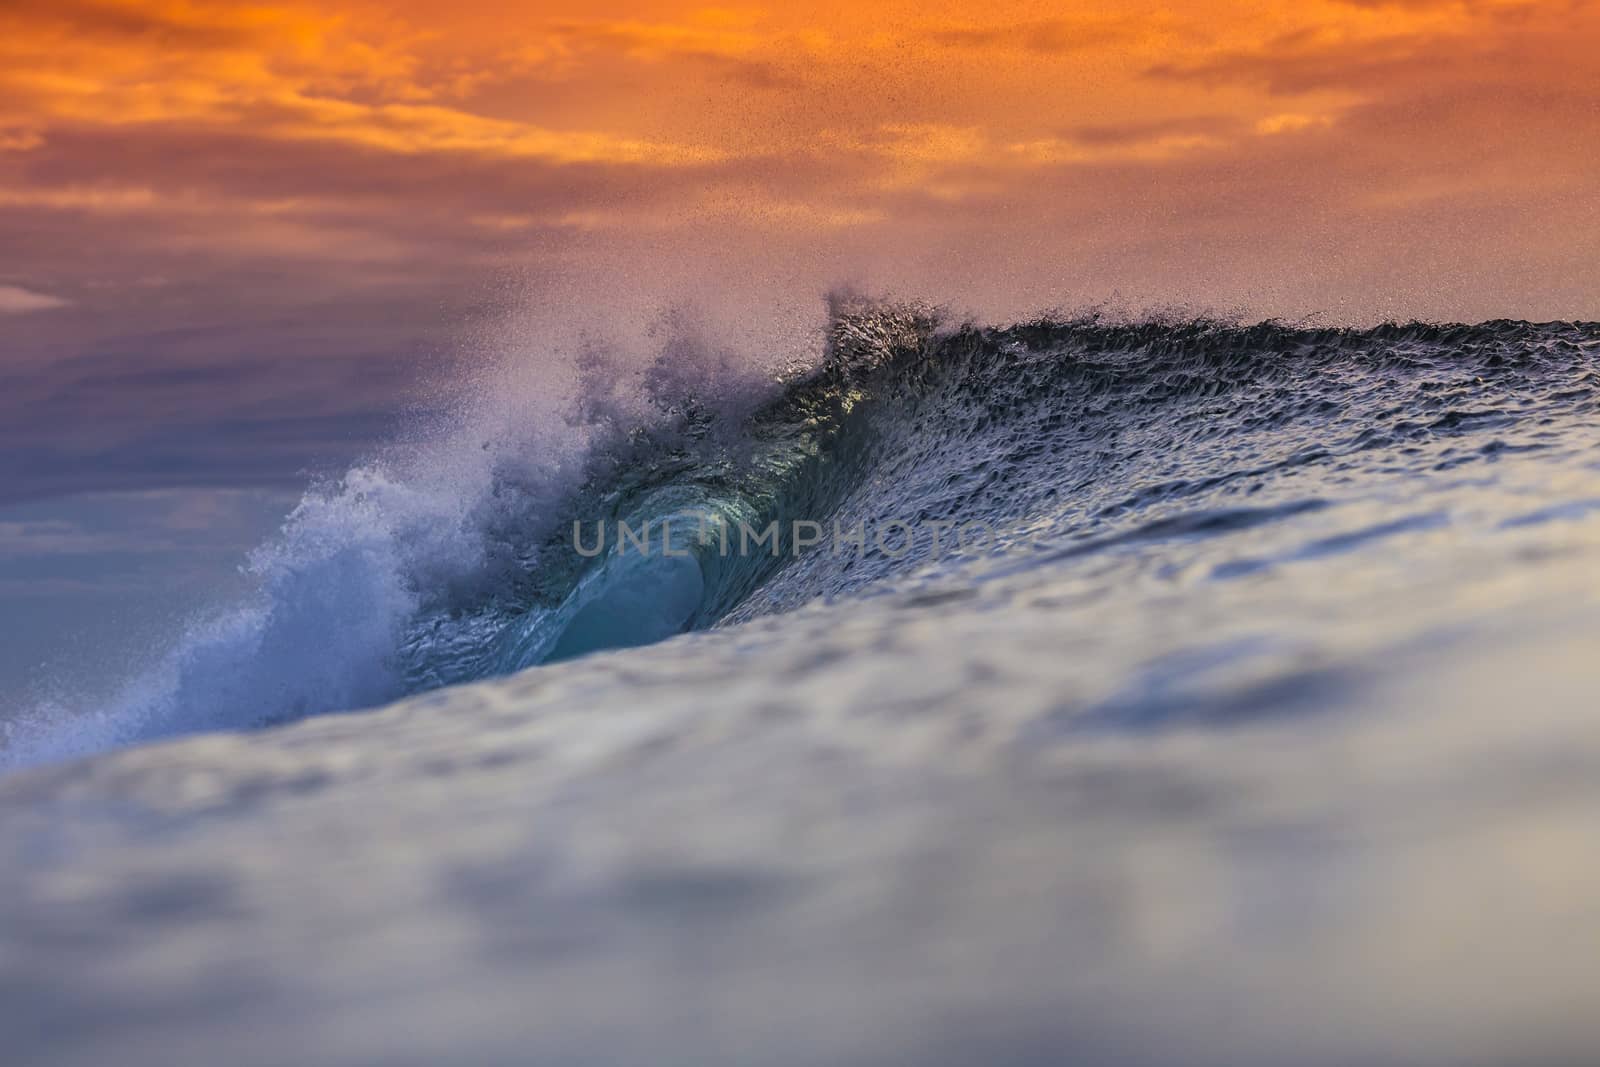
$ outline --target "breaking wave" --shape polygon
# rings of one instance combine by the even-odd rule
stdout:
[[[1429,463],[1468,463],[1506,449],[1541,447],[1533,413],[1593,411],[1600,389],[1593,366],[1600,330],[1583,324],[1390,325],[1367,331],[1193,321],[1040,320],[999,329],[947,322],[929,308],[834,298],[819,360],[775,375],[758,359],[673,331],[648,364],[623,367],[591,348],[531,389],[495,379],[456,421],[308,493],[278,534],[249,557],[258,592],[248,603],[193,622],[175,646],[115,699],[97,708],[39,708],[12,724],[2,760],[33,764],[180,733],[251,728],[377,704],[414,692],[788,610],[814,599],[864,594],[882,581],[933,565],[939,547],[925,537],[837,552],[837,543],[802,552],[793,541],[796,521],[835,531],[889,523],[982,527],[983,537],[953,549],[958,561],[981,563],[1102,552],[1131,540],[1206,536],[1319,507],[1317,498],[1281,500],[1257,492],[1277,471],[1339,465],[1374,449],[1405,456],[1408,442],[1460,437],[1461,446],[1429,451]],[[615,530],[617,524],[676,531],[641,553],[614,538],[596,555],[578,551],[573,532]],[[696,533],[711,523],[779,532],[775,550],[728,552]],[[1182,501],[1225,489],[1230,506],[1185,512]]]

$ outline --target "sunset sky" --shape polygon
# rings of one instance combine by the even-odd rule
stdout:
[[[1362,322],[1388,317],[1600,318],[1600,11],[1583,0],[1307,0],[1303,2],[774,4],[769,6],[486,0],[344,0],[242,4],[173,0],[5,0],[0,9],[0,496],[12,501],[82,490],[288,484],[383,437],[404,407],[429,404],[418,370],[460,357],[484,322],[519,304],[580,319],[607,303],[806,304],[843,282],[997,317],[1110,303]]]

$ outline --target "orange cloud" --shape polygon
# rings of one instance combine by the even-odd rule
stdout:
[[[98,233],[164,257],[164,276],[205,275],[208,255],[239,263],[295,261],[336,271],[345,247],[471,266],[536,255],[543,270],[620,252],[634,234],[674,232],[774,254],[872,228],[930,247],[977,247],[1015,220],[1026,241],[1070,245],[1114,286],[1125,276],[1165,285],[1198,238],[1286,250],[1270,280],[1328,269],[1288,222],[1309,204],[1331,247],[1381,245],[1371,213],[1377,209],[1439,242],[1461,241],[1462,223],[1442,216],[1452,202],[1518,204],[1541,241],[1576,248],[1585,216],[1568,206],[1594,197],[1592,84],[1600,83],[1600,24],[1592,8],[1565,0],[1178,0],[1096,0],[1042,17],[1036,3],[890,0],[867,8],[761,4],[727,12],[673,0],[395,1],[12,0],[0,10],[0,240],[52,262],[67,293],[79,268],[55,250],[90,215],[121,228]],[[182,232],[160,239],[157,220]]]
[[[11,32],[0,47],[0,83],[17,111],[0,119],[31,124],[28,146],[47,136],[50,125],[136,125],[183,122],[226,127],[257,138],[315,141],[332,140],[384,151],[463,153],[545,158],[561,162],[606,162],[675,165],[717,158],[714,148],[656,143],[649,139],[592,131],[557,130],[526,122],[488,117],[431,102],[436,88],[415,78],[421,63],[403,40],[391,47],[353,37],[344,20],[290,7],[200,7],[184,3],[138,3],[133,0],[79,0],[60,6],[30,2],[8,10],[0,26]]]
[[[957,48],[976,48],[1027,51],[1052,55],[1060,55],[1116,45],[1151,34],[1164,19],[1155,18],[1139,19],[1124,15],[1089,14],[1072,17],[988,25],[976,23],[931,28],[926,32],[927,39],[939,45]]]

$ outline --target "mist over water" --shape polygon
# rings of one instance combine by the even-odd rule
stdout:
[[[509,596],[523,609],[532,606],[518,590],[537,581],[541,554],[566,501],[585,483],[608,477],[676,432],[689,404],[733,433],[758,399],[777,390],[777,374],[820,352],[821,314],[808,328],[784,324],[764,330],[762,351],[733,351],[717,338],[714,325],[689,306],[566,324],[531,311],[478,334],[473,353],[449,365],[461,377],[439,385],[455,396],[447,416],[416,427],[344,475],[312,484],[277,533],[249,553],[242,569],[254,592],[241,603],[219,602],[184,624],[169,649],[149,648],[150,660],[111,696],[77,697],[70,667],[48,685],[56,698],[17,710],[0,722],[0,766],[53,761],[165,736],[220,729],[246,729],[321,713],[369,707],[445,679],[425,662],[433,645],[471,644],[494,636],[470,615]],[[427,632],[463,612],[468,616],[457,629]]]

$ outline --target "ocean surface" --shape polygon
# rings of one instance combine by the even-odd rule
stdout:
[[[108,698],[11,707],[0,722],[0,1036],[6,1063],[794,1065],[1594,1065],[1600,1048],[1600,324],[1506,322],[1344,329],[1094,317],[984,329],[910,306],[838,302],[819,359],[773,378],[672,347],[630,376],[588,362],[542,420],[515,404],[492,405],[311,491],[247,565],[250,593],[196,617]]]

